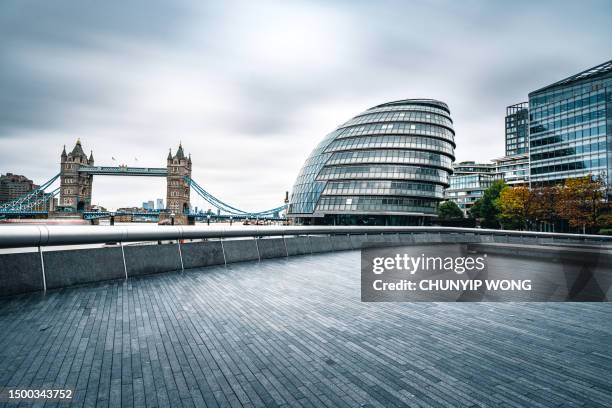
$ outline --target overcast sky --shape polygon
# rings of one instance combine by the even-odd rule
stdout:
[[[86,151],[92,150],[97,164],[119,164],[164,167],[169,147],[176,148],[180,140],[194,159],[193,177],[211,193],[240,208],[254,211],[279,205],[312,148],[336,126],[373,105],[404,98],[433,98],[448,102],[455,124],[458,160],[486,161],[504,155],[504,107],[527,99],[528,92],[612,58],[612,1],[399,1],[395,2],[323,1],[244,2],[164,1],[3,0],[0,4],[0,172],[22,173],[40,184],[58,172],[62,145],[71,149],[79,136]],[[111,208],[139,204],[146,199],[165,198],[165,179],[95,177],[93,201]],[[192,204],[203,206],[192,192]]]

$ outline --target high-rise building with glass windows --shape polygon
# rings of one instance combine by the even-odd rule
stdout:
[[[527,101],[506,107],[505,128],[505,151],[506,156],[511,156],[519,154],[524,154],[528,152],[529,120],[529,106]]]
[[[511,156],[506,156],[491,160],[495,163],[496,171],[505,182],[507,184],[511,186],[529,186],[529,154],[516,154]]]
[[[529,98],[530,132],[530,176],[532,185],[557,183],[569,178],[591,175],[607,174],[608,194],[612,185],[612,60],[530,93]]]
[[[327,135],[308,157],[295,182],[288,209],[288,217],[302,224],[353,225],[423,225],[436,215],[438,202],[443,199],[443,189],[448,186],[454,158],[454,132],[449,108],[444,102],[428,99],[408,99],[382,104],[371,108],[356,116]]]
[[[459,207],[463,211],[464,215],[468,215],[468,211],[478,199],[482,198],[484,191],[490,187],[496,179],[502,178],[500,174],[496,172],[496,165],[493,163],[477,163],[473,161],[465,161],[453,165],[453,173],[450,177],[450,185],[445,191],[445,199],[455,202]]]

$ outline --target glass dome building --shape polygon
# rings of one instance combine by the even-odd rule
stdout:
[[[294,185],[287,214],[296,224],[314,225],[426,225],[436,215],[438,203],[443,199],[444,188],[448,187],[454,159],[454,132],[448,106],[440,101],[428,99],[408,99],[382,104],[371,108],[349,120],[327,135],[311,153],[301,170]]]

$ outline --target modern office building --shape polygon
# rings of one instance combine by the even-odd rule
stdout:
[[[294,185],[287,216],[302,224],[355,225],[418,225],[427,224],[431,218],[436,217],[437,205],[443,198],[443,189],[449,185],[455,146],[453,125],[448,107],[444,102],[428,99],[409,99],[381,104],[371,108],[356,116],[327,135],[313,151],[302,168]]]
[[[612,59],[602,64],[532,92],[529,95],[530,133],[530,174],[532,186],[562,182],[564,179],[589,175],[607,174],[608,194],[612,185]]]
[[[468,211],[475,202],[482,197],[484,192],[494,181],[500,177],[496,170],[495,164],[491,163],[477,163],[473,161],[467,161],[453,164],[453,173],[450,177],[450,185],[445,191],[445,199],[456,203],[467,217]]]
[[[159,210],[163,210],[165,209],[164,204],[164,202],[162,198],[157,198],[156,201],[156,207],[155,209]]]
[[[0,203],[11,201],[22,196],[39,187],[33,183],[33,181],[24,176],[11,173],[0,175]]]
[[[525,154],[517,154],[510,156],[506,156],[492,160],[495,165],[495,171],[501,179],[505,180],[505,183],[511,186],[529,186],[529,156],[526,152]]]
[[[527,101],[506,107],[505,128],[505,151],[506,156],[511,156],[519,154],[524,154],[528,153],[529,119],[529,106]]]

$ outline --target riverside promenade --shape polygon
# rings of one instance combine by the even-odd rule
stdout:
[[[612,400],[612,305],[603,303],[360,303],[360,251],[346,251],[236,263],[104,282],[0,298],[0,406],[194,407],[241,406],[376,407],[422,406],[427,407],[484,406],[527,407],[608,406]],[[74,390],[71,401],[7,400],[8,389],[39,389],[45,388]]]

